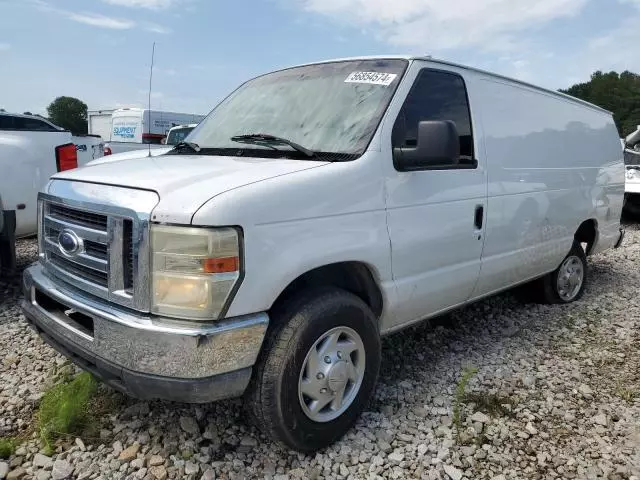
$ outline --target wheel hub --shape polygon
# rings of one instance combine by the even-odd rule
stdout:
[[[329,390],[333,393],[339,392],[345,388],[348,380],[347,371],[347,361],[339,361],[331,366],[327,375],[327,386]]]
[[[558,274],[557,287],[558,293],[561,298],[566,301],[571,301],[577,296],[581,289],[584,278],[584,268],[580,259],[577,256],[573,255],[566,259],[561,266]]]
[[[338,327],[328,331],[319,338],[310,349],[303,363],[299,378],[298,393],[300,404],[304,413],[312,420],[318,422],[328,422],[342,415],[353,402],[357,395],[363,380],[365,371],[365,354],[364,345],[360,336],[355,330],[347,327]]]

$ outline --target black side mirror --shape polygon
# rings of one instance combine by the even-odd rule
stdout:
[[[401,171],[411,171],[416,170],[446,168],[457,165],[460,159],[460,142],[458,133],[455,123],[451,121],[423,121],[418,124],[417,147],[393,147],[393,159],[396,170]]]
[[[628,135],[625,139],[625,146],[632,149],[638,144],[640,143],[640,128],[637,130]]]

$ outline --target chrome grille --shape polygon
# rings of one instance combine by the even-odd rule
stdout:
[[[42,258],[51,274],[91,294],[137,310],[148,311],[148,290],[146,268],[140,278],[136,278],[139,272],[135,264],[140,259],[148,262],[147,238],[148,221],[143,221],[123,209],[113,208],[113,212],[104,206],[97,205],[95,211],[85,204],[80,206],[70,205],[66,199],[56,199],[42,194],[43,203],[39,211],[41,215],[41,236]],[[60,235],[62,231],[71,235],[79,246],[77,250],[70,253],[64,250],[61,245]]]
[[[103,231],[107,230],[108,217],[105,215],[82,211],[55,204],[49,204],[49,215],[53,218],[79,225]]]
[[[49,259],[54,266],[69,274],[74,275],[82,280],[91,282],[106,289],[108,285],[108,275],[106,271],[105,272],[88,267],[70,260],[61,255],[50,252]]]

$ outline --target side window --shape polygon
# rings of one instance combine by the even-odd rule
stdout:
[[[419,74],[398,116],[392,132],[392,142],[394,147],[415,147],[417,143],[417,133],[419,121],[438,120],[451,120],[456,124],[460,139],[461,162],[474,159],[472,129],[466,89],[463,79],[459,75],[446,72],[424,69]]]
[[[14,129],[13,117],[8,115],[0,115],[0,130],[10,130]]]
[[[37,131],[57,131],[51,126],[45,122],[40,120],[26,117],[15,117],[14,122],[15,122],[14,127],[16,130]]]

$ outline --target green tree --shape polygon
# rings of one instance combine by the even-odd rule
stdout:
[[[48,116],[51,122],[76,134],[87,134],[87,105],[79,99],[72,97],[62,96],[55,99],[47,108]]]
[[[616,72],[604,73],[598,70],[591,77],[589,82],[574,85],[562,92],[595,104],[613,112],[616,124],[621,137],[635,131],[640,122],[640,75],[627,71],[620,74]]]

